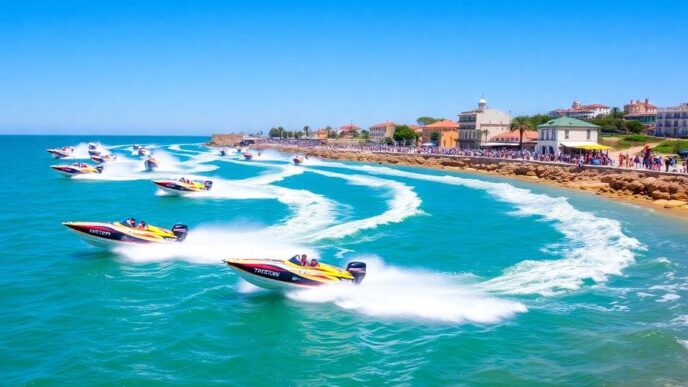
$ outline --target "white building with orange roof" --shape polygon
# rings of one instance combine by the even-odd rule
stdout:
[[[371,142],[380,143],[387,137],[392,137],[396,128],[398,125],[397,123],[390,121],[386,121],[369,127],[369,133]]]
[[[340,138],[353,138],[354,134],[359,133],[361,129],[361,128],[353,124],[348,124],[350,125],[345,125],[340,127],[338,131],[338,134]]]
[[[549,112],[549,116],[554,118],[563,117],[570,117],[578,119],[591,119],[601,115],[608,115],[610,112],[610,107],[606,105],[596,103],[582,106],[578,100],[574,100],[571,106],[571,108],[567,109],[562,108],[553,110]]]

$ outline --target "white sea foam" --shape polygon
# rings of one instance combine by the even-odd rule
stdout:
[[[115,248],[115,252],[130,261],[143,263],[148,262],[158,262],[172,260],[181,260],[199,264],[220,264],[222,259],[231,257],[252,258],[277,258],[299,253],[306,253],[313,256],[317,256],[317,250],[278,238],[274,235],[253,225],[239,225],[235,224],[226,226],[209,226],[191,229],[185,241],[181,243],[153,244],[126,246]]]
[[[534,194],[530,190],[518,188],[506,183],[496,183],[447,175],[443,176],[428,175],[392,169],[385,167],[363,166],[344,166],[352,169],[366,171],[370,173],[401,177],[463,186],[486,191],[498,200],[514,205],[518,210],[511,215],[522,216],[538,216],[547,221],[553,222],[555,228],[567,238],[571,247],[560,252],[563,258],[555,260],[525,260],[505,270],[501,276],[485,282],[480,286],[486,290],[508,294],[538,294],[548,296],[579,289],[587,278],[596,282],[605,282],[610,275],[620,275],[623,269],[634,262],[636,250],[643,248],[639,241],[624,234],[618,221],[601,217],[575,209],[564,197],[555,198],[540,194]]]
[[[670,293],[666,294],[665,294],[660,298],[654,301],[662,303],[674,301],[681,298],[678,294]]]
[[[315,233],[310,236],[310,240],[318,240],[328,238],[339,238],[357,233],[362,230],[372,229],[385,224],[401,222],[411,216],[421,213],[419,209],[422,201],[410,186],[396,181],[361,175],[349,175],[312,169],[308,171],[328,177],[344,179],[351,184],[377,188],[385,188],[390,190],[388,205],[388,210],[381,214],[366,218],[347,222],[332,226]]]
[[[420,270],[404,269],[386,264],[381,260],[368,256],[355,259],[368,263],[367,275],[360,286],[338,285],[291,291],[287,293],[287,297],[301,302],[318,303],[333,303],[341,308],[372,316],[394,319],[418,319],[454,323],[496,324],[510,318],[516,314],[526,312],[527,308],[521,303],[492,296],[482,293],[469,284],[464,284],[454,278]]]

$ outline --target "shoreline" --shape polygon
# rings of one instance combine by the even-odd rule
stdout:
[[[581,170],[575,165],[546,162],[476,157],[423,154],[390,153],[316,148],[277,144],[258,144],[251,146],[255,149],[273,149],[288,153],[296,153],[333,160],[341,160],[406,166],[501,177],[514,179],[519,181],[543,184],[554,187],[581,191],[614,200],[650,209],[685,220],[688,219],[688,175],[652,171],[603,167],[586,167]],[[208,146],[218,146],[217,141],[213,141]]]

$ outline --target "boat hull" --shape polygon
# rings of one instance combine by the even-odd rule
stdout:
[[[119,227],[109,223],[71,222],[64,222],[63,224],[72,230],[82,239],[88,243],[97,247],[110,248],[121,246],[180,242],[179,238],[170,234],[169,231],[165,231],[169,235],[153,235],[149,232],[126,227]]]
[[[356,281],[351,273],[327,264],[321,264],[317,267],[311,267],[292,264],[287,261],[268,259],[229,259],[224,261],[227,265],[248,282],[260,287],[268,289],[300,289],[343,283],[355,285]]]

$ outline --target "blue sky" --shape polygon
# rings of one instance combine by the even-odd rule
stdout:
[[[661,107],[688,101],[688,22],[688,1],[248,1],[123,1],[16,1],[0,0],[0,133],[101,133],[208,134],[217,132],[265,130],[280,125],[289,128],[339,126],[351,122],[364,127],[389,119],[409,123],[422,114],[454,119],[459,111],[474,107],[482,94],[493,107],[519,114],[531,114],[569,105],[573,99],[619,106],[632,98],[649,98]]]

